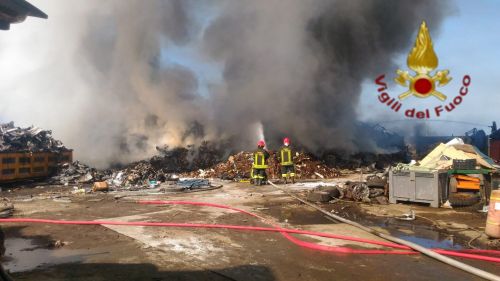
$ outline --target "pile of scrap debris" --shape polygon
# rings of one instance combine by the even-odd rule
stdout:
[[[243,179],[249,179],[253,160],[253,156],[252,152],[245,152],[243,151],[229,157],[227,161],[218,164],[208,169],[199,169],[192,172],[184,173],[183,175],[188,177],[205,178],[219,178],[228,180]],[[327,165],[323,162],[304,152],[297,152],[294,158],[296,170],[297,178],[302,179],[331,178],[339,177],[340,174],[338,170]],[[271,152],[271,156],[268,165],[269,167],[267,171],[269,178],[279,178],[281,173],[279,164],[276,153]]]
[[[157,147],[158,155],[146,160],[135,162],[122,167],[111,170],[99,171],[77,162],[62,166],[57,175],[51,179],[55,182],[63,184],[72,183],[89,183],[97,181],[108,181],[111,185],[124,187],[137,186],[148,187],[153,182],[163,182],[174,181],[181,177],[186,178],[218,178],[226,180],[232,180],[249,179],[253,160],[253,153],[244,151],[227,157],[223,148],[212,143],[204,142],[199,146],[179,147],[175,148],[163,147]],[[382,159],[375,155],[363,157],[355,157],[338,154],[328,154],[329,157],[323,156],[319,158],[301,150],[294,155],[297,179],[320,179],[337,178],[343,173],[352,173],[352,169],[344,170],[337,169],[338,165],[334,165],[329,163],[344,163],[344,167],[354,167],[359,170],[376,172],[375,161]],[[269,178],[273,179],[280,178],[281,170],[276,153],[271,151],[267,170]]]
[[[131,190],[151,189],[155,188],[163,192],[173,192],[204,189],[213,187],[209,181],[204,179],[183,179],[170,172],[167,168],[162,168],[156,169],[152,163],[147,161],[138,162],[122,170],[97,170],[77,161],[73,163],[61,165],[57,174],[49,179],[49,183],[63,185],[76,184],[75,193],[83,193],[90,192],[90,190],[97,191],[122,190],[122,189]],[[93,182],[93,188],[89,187]]]
[[[0,124],[0,152],[38,152],[42,151],[47,152],[60,152],[68,150],[64,146],[61,141],[53,139],[51,130],[45,130],[35,127],[22,128],[14,126],[13,122]]]
[[[169,181],[174,181],[178,179],[178,174],[183,172],[202,169],[215,165],[222,157],[221,150],[211,143],[205,142],[200,146],[196,148],[192,146],[185,148],[176,148],[170,149],[167,147],[157,147],[159,154],[150,159],[132,163],[123,169],[115,171],[111,177],[114,184],[127,186],[134,185],[148,185],[150,181],[162,182]]]
[[[317,183],[315,188],[309,191],[307,195],[307,200],[314,202],[323,202],[335,201],[339,199],[368,203],[388,204],[387,196],[388,194],[387,174],[382,175],[372,175],[368,177],[366,181],[362,181],[356,182],[348,181],[341,185],[334,185],[327,183]]]
[[[92,183],[98,181],[102,181],[107,179],[111,176],[109,171],[103,171],[92,168],[78,161],[75,162],[62,164],[59,168],[58,171],[54,176],[50,178],[49,182],[56,184],[66,185],[76,183]]]
[[[150,181],[161,182],[178,179],[177,174],[188,171],[195,170],[212,166],[222,158],[221,151],[214,145],[206,142],[196,148],[190,146],[186,148],[181,147],[170,149],[167,147],[156,147],[159,154],[149,159],[136,162],[127,165],[121,168],[110,170],[98,170],[81,163],[77,162],[62,165],[56,175],[51,178],[52,182],[64,184],[69,183],[89,183],[97,181],[104,181],[108,180],[115,186],[146,186],[150,185]]]
[[[98,171],[82,164],[77,162],[62,167],[57,175],[53,178],[56,182],[67,183],[85,183],[94,181],[110,179],[115,186],[148,186],[150,181],[164,182],[176,180],[180,177],[189,178],[217,178],[229,180],[249,179],[253,160],[253,153],[243,151],[228,157],[226,161],[222,161],[224,154],[214,146],[207,143],[196,149],[192,147],[171,149],[167,147],[157,148],[160,154],[149,159],[132,163],[122,168],[111,171]],[[325,161],[305,152],[297,152],[294,157],[297,179],[319,179],[338,178],[342,171],[329,165]],[[280,178],[281,171],[276,153],[271,152],[267,170],[269,178],[273,179]],[[345,173],[351,173],[351,170],[342,170]],[[376,169],[367,167],[364,170],[371,170]]]

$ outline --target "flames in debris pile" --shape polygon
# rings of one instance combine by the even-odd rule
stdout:
[[[61,141],[53,139],[51,130],[43,130],[34,126],[26,128],[15,127],[13,122],[0,124],[0,152],[42,152],[40,151],[49,152],[59,152],[67,150],[64,146]]]
[[[250,178],[250,173],[252,166],[252,161],[253,157],[252,152],[246,152],[242,151],[237,154],[230,156],[227,161],[218,164],[209,169],[199,169],[199,170],[183,174],[184,175],[190,177],[215,178],[228,179],[243,179]],[[327,166],[323,161],[315,159],[314,157],[304,152],[296,153],[295,160],[295,165],[297,177],[302,179],[321,178],[332,178],[340,176],[338,169]],[[269,168],[267,170],[269,178],[279,178],[281,173],[279,164],[276,153],[271,152],[271,156],[268,164]]]

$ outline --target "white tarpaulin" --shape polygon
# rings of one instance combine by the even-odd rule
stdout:
[[[453,164],[453,159],[462,160],[472,159],[476,159],[478,165],[482,168],[495,169],[495,166],[493,160],[479,151],[476,147],[466,144],[462,144],[458,141],[454,141],[453,144],[444,144],[442,143],[439,145],[423,159],[420,161],[419,166],[430,169],[450,169]]]

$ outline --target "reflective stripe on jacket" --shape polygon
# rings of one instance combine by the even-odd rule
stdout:
[[[253,168],[258,169],[265,169],[269,167],[266,164],[266,156],[264,152],[259,150],[255,152],[254,153],[254,157],[253,155],[254,160],[253,164]]]
[[[288,147],[282,147],[280,151],[280,164],[283,166],[288,166],[293,165],[292,150]]]

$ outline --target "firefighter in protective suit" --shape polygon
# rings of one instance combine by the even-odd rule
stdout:
[[[285,184],[287,183],[288,179],[291,179],[292,183],[295,183],[295,170],[293,160],[293,152],[291,147],[290,146],[290,139],[285,137],[283,141],[283,145],[280,149],[278,155],[278,159],[280,163],[281,167],[281,173],[282,177],[284,180]]]
[[[264,148],[266,143],[262,140],[258,142],[258,146],[257,150],[253,153],[252,178],[255,185],[259,186],[265,183],[267,179],[266,169],[268,168],[267,163],[270,156],[269,152]]]

